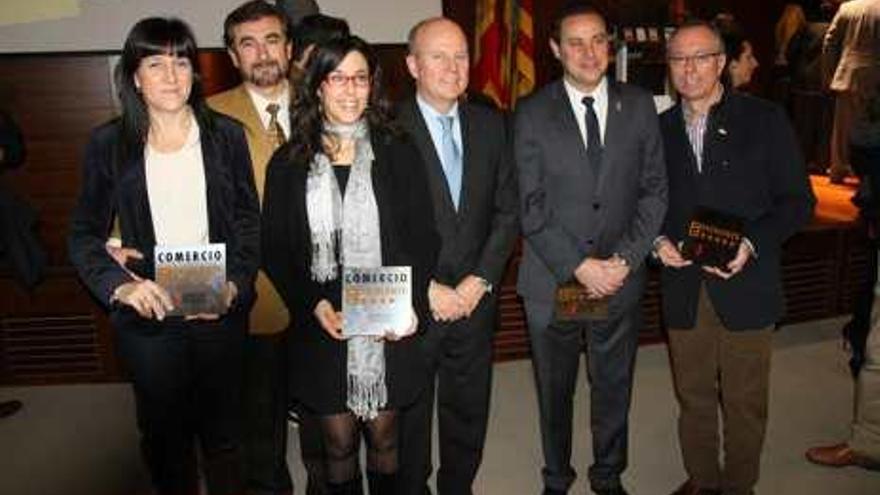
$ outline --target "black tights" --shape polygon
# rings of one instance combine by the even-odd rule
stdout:
[[[398,468],[397,447],[397,412],[393,410],[380,411],[376,418],[365,422],[360,421],[351,413],[344,413],[319,417],[325,446],[328,483],[337,484],[345,483],[359,478],[359,466],[358,460],[361,434],[365,437],[367,448],[367,472],[390,475],[396,473]]]

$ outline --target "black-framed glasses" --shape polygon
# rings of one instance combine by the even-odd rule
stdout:
[[[721,55],[721,52],[711,52],[709,53],[702,53],[686,56],[670,55],[667,59],[670,66],[681,67],[685,66],[689,63],[692,63],[697,66],[705,67],[717,56]]]

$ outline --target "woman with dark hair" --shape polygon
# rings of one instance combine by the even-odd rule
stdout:
[[[241,351],[253,282],[259,262],[259,210],[244,133],[236,123],[207,109],[200,90],[196,43],[188,26],[178,19],[150,18],[138,22],[129,33],[115,74],[122,109],[121,116],[94,130],[87,146],[80,195],[72,215],[68,243],[70,257],[84,283],[100,302],[110,307],[110,321],[116,332],[116,347],[133,383],[143,455],[158,494],[198,494],[199,490],[195,448],[198,440],[209,494],[242,494],[239,453],[239,416],[242,363]],[[168,315],[174,308],[168,292],[155,282],[154,250],[161,246],[199,246],[224,242],[226,254],[225,314]],[[117,263],[104,246],[115,219],[124,245],[134,255],[127,264]]]
[[[726,59],[727,60],[722,77],[722,82],[727,89],[737,90],[744,87],[751,81],[753,75],[759,64],[754,55],[753,46],[739,26],[733,21],[716,21],[724,44]]]
[[[380,69],[371,48],[358,37],[345,37],[316,46],[295,94],[291,110],[293,134],[290,141],[276,152],[268,166],[263,207],[262,235],[263,265],[295,319],[289,337],[290,384],[292,397],[319,418],[324,440],[327,476],[331,493],[361,493],[361,477],[358,465],[359,441],[363,431],[367,445],[367,472],[371,494],[393,494],[397,467],[397,409],[413,402],[426,383],[426,366],[418,344],[418,323],[429,318],[427,296],[430,273],[437,255],[439,238],[435,230],[429,190],[418,150],[390,125],[389,106],[383,95]],[[410,266],[412,270],[412,302],[414,314],[409,328],[396,328],[383,339],[368,337],[343,338],[340,277],[345,267],[378,267],[383,266]]]

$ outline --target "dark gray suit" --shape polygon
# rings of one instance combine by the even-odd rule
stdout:
[[[463,176],[459,210],[455,210],[440,160],[421,112],[413,96],[399,107],[399,123],[412,137],[426,164],[437,228],[443,242],[433,276],[438,283],[454,287],[468,274],[480,276],[498,288],[518,231],[516,178],[503,118],[499,113],[488,108],[463,102],[459,104],[463,149]],[[431,472],[431,426],[435,374],[438,382],[438,415],[440,438],[440,467],[437,480],[439,494],[468,495],[481,460],[487,425],[491,376],[491,343],[496,321],[498,296],[496,292],[484,296],[471,316],[451,323],[430,322],[423,342],[431,365],[430,385],[416,406],[401,415],[400,469],[403,494],[419,494],[426,491],[425,484]]]
[[[656,111],[650,95],[632,86],[609,82],[607,119],[601,164],[590,164],[576,120],[585,117],[574,115],[562,81],[553,82],[518,105],[515,124],[515,154],[519,175],[524,251],[519,271],[518,290],[525,302],[538,392],[545,466],[543,472],[545,487],[565,492],[576,477],[570,464],[572,417],[572,402],[580,354],[586,345],[588,354],[588,373],[591,380],[591,418],[595,461],[589,474],[593,490],[618,488],[620,474],[626,467],[627,424],[633,366],[640,323],[640,301],[646,278],[644,260],[665,216],[667,188],[663,152]],[[607,258],[616,253],[627,261],[631,271],[622,288],[611,298],[609,320],[585,324],[562,324],[553,320],[553,301],[557,286],[574,278],[574,271],[586,257]]]

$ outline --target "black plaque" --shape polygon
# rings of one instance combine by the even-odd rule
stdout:
[[[705,207],[698,207],[688,225],[682,248],[682,253],[684,257],[700,265],[718,267],[726,270],[727,264],[735,258],[743,238],[743,221],[740,217]]]

